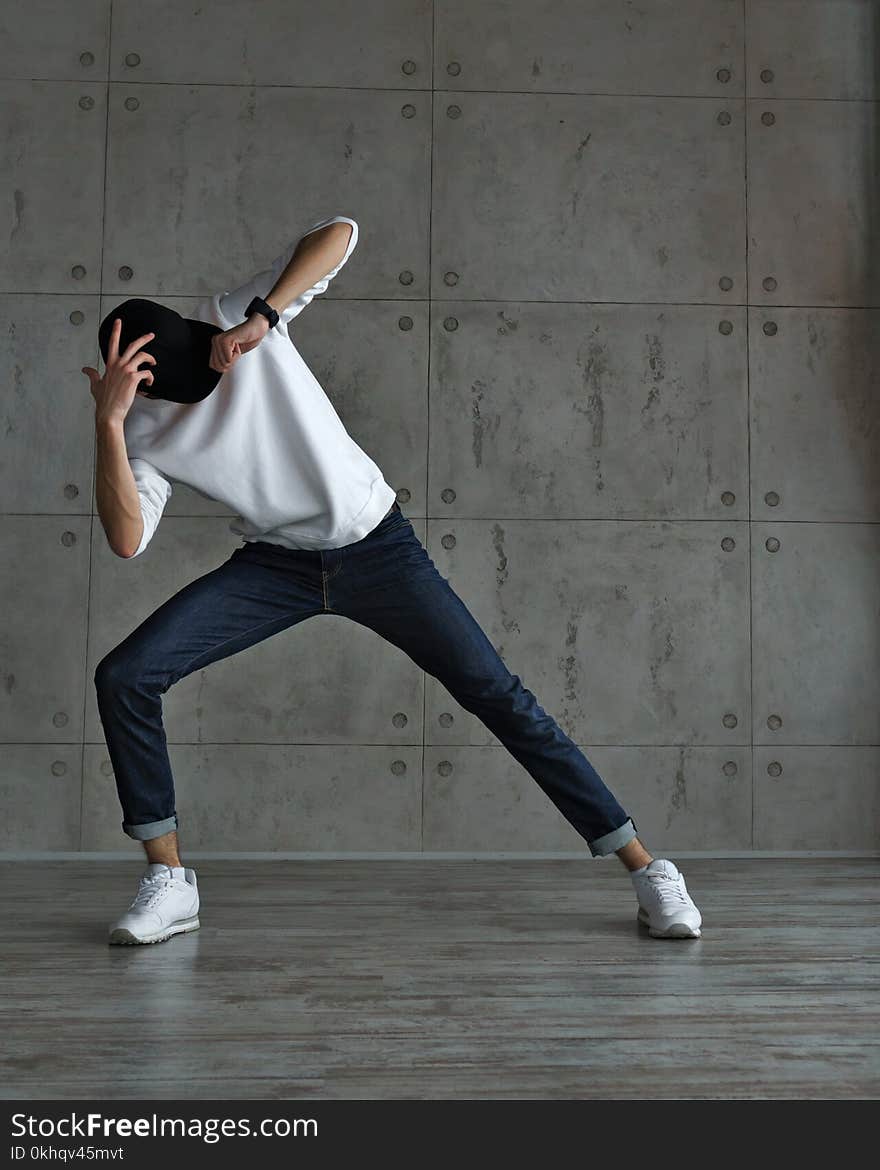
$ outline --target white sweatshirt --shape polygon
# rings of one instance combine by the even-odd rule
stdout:
[[[336,548],[361,539],[376,526],[397,497],[377,465],[350,437],[331,403],[291,340],[286,327],[330,282],[350,256],[359,235],[355,220],[335,215],[311,226],[304,235],[333,222],[347,222],[353,229],[344,255],[336,267],[291,303],[256,348],[240,356],[203,401],[186,404],[136,397],[124,423],[125,443],[140,499],[144,528],[136,556],[149,544],[172,492],[170,480],[180,481],[204,496],[219,501],[237,513],[228,529],[248,541],[263,540],[296,549]],[[267,296],[294,253],[298,238],[267,268],[236,289],[207,297],[188,316],[228,329],[244,320],[244,310],[254,295]]]

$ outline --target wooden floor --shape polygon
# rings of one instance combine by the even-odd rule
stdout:
[[[8,862],[0,864],[4,890],[0,1096],[7,1098],[576,1098],[877,1097],[880,1086],[878,860],[693,860],[680,863],[705,920],[701,940],[654,940],[637,924],[631,883],[618,860],[207,861],[195,864],[202,896],[201,930],[152,947],[108,947],[105,931],[134,896],[140,862]]]

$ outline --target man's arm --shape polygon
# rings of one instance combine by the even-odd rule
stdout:
[[[122,419],[96,422],[97,463],[96,468],[96,499],[99,516],[110,546],[116,555],[127,558],[138,548],[143,534],[143,521],[138,490],[128,458]]]
[[[234,320],[243,317],[245,309],[255,295],[265,299],[279,314],[276,332],[286,332],[286,325],[318,295],[322,294],[352,253],[357,242],[358,232],[356,221],[344,216],[335,216],[319,221],[293,244],[289,245],[269,266],[234,290],[225,292],[221,300],[226,316]],[[270,329],[266,317],[259,313],[253,315],[212,338],[209,367],[224,374],[245,354],[260,344]]]
[[[147,460],[128,456],[122,420],[101,418],[96,420],[96,441],[97,457],[95,490],[98,513],[110,547],[117,556],[130,559],[143,552],[152,539],[172,492],[171,481]]]
[[[290,260],[271,290],[263,299],[280,314],[302,293],[313,286],[324,276],[338,265],[344,255],[353,231],[351,224],[335,222],[305,235],[300,239]]]

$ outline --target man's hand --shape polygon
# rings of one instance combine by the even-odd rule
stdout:
[[[157,365],[155,356],[142,350],[155,336],[154,332],[149,332],[133,340],[120,355],[119,348],[122,323],[119,317],[113,320],[109,341],[105,373],[102,378],[94,367],[82,367],[82,372],[88,376],[92,395],[95,401],[96,423],[105,420],[124,421],[142,382],[147,386],[153,384],[154,378],[151,370],[138,368],[144,361]]]
[[[243,322],[226,331],[214,335],[211,342],[211,356],[208,363],[210,368],[222,374],[228,371],[242,355],[257,346],[269,330],[269,321],[260,313],[255,312]]]

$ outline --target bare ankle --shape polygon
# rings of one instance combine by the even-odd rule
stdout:
[[[176,830],[142,842],[149,863],[159,863],[174,867],[182,866],[178,851],[178,837]]]
[[[617,856],[630,872],[643,868],[653,860],[652,855],[648,852],[637,838],[634,838],[616,852]]]

